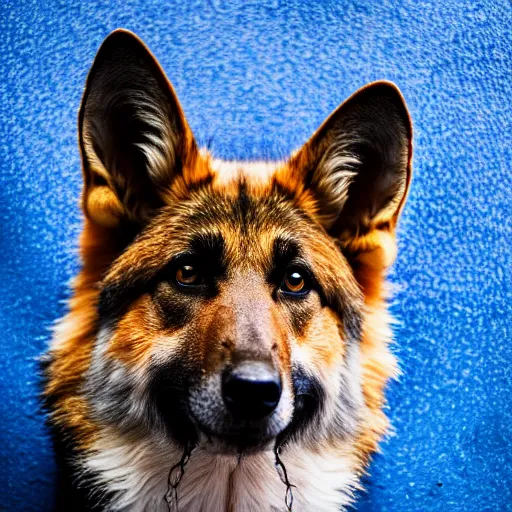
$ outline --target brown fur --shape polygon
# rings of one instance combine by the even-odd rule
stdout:
[[[179,137],[174,147],[176,171],[154,179],[126,168],[128,160],[117,159],[112,172],[93,151],[92,132],[87,131],[87,97],[99,71],[90,72],[79,120],[84,179],[83,206],[85,221],[80,241],[82,268],[74,283],[69,312],[57,328],[46,373],[45,396],[50,408],[50,421],[70,438],[79,452],[85,452],[96,443],[101,429],[83,392],[91,365],[100,321],[100,293],[118,294],[130,286],[141,286],[140,292],[121,301],[126,302],[116,314],[116,323],[105,357],[131,368],[143,369],[158,360],[164,361],[173,344],[186,347],[187,359],[197,365],[205,375],[218,371],[225,363],[248,353],[257,358],[270,358],[289,380],[292,364],[292,340],[310,355],[309,370],[334,368],[344,361],[350,329],[358,330],[339,311],[351,318],[352,311],[362,313],[359,341],[361,360],[361,384],[365,407],[357,434],[349,444],[335,436],[318,444],[317,452],[337,450],[351,462],[354,473],[362,474],[390,424],[383,411],[386,382],[398,374],[396,362],[388,347],[391,339],[387,309],[386,270],[394,261],[396,224],[411,180],[412,134],[409,121],[404,121],[407,144],[403,181],[397,185],[392,201],[372,216],[361,216],[361,220],[346,222],[321,205],[331,204],[331,198],[320,198],[314,175],[321,159],[339,135],[338,114],[333,114],[298,153],[279,166],[270,181],[251,180],[250,176],[223,182],[214,168],[212,156],[199,151],[171,86],[166,79],[157,78],[176,116],[171,124]],[[199,311],[194,303],[184,308],[180,321],[169,324],[167,313],[175,293],[166,283],[159,283],[151,294],[143,287],[166,269],[173,256],[188,247],[188,237],[206,230],[222,235],[224,259],[229,262],[228,276],[220,281],[214,297],[203,302]],[[331,307],[326,307],[318,297],[311,296],[306,302],[286,304],[272,300],[272,288],[264,276],[272,261],[275,238],[290,235],[290,225],[314,271]],[[345,217],[355,220],[356,203],[344,202]],[[157,77],[165,77],[153,57],[148,65]],[[355,103],[372,87],[353,96]],[[256,315],[260,321],[256,325],[249,322]],[[244,345],[249,337],[259,342]],[[128,151],[124,142],[119,143],[121,150]]]

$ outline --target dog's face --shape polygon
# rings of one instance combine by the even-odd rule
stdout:
[[[242,180],[225,186],[212,184],[192,193],[174,206],[165,207],[114,262],[103,281],[100,306],[102,333],[98,341],[97,359],[91,368],[90,399],[105,415],[104,419],[124,426],[128,429],[165,427],[172,436],[184,441],[201,433],[210,438],[213,450],[216,444],[251,447],[263,445],[288,429],[305,428],[308,423],[330,422],[337,416],[337,429],[352,429],[361,394],[347,384],[354,379],[349,359],[351,344],[357,343],[361,320],[362,297],[349,266],[332,240],[279,189],[252,188]]]
[[[365,308],[373,293],[372,273],[381,272],[393,258],[395,224],[406,195],[409,179],[411,129],[404,103],[396,88],[386,83],[373,84],[352,97],[333,114],[300,151],[281,164],[222,163],[199,151],[172,89],[153,57],[137,38],[127,32],[115,32],[102,46],[89,76],[80,114],[80,138],[85,184],[83,200],[87,221],[117,248],[116,257],[108,264],[100,284],[98,331],[84,389],[94,421],[138,438],[149,436],[183,445],[202,444],[208,450],[224,453],[257,450],[298,437],[313,441],[320,435],[341,437],[356,432],[365,404],[361,380],[359,344],[365,329]]]

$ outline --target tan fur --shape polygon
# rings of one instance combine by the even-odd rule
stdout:
[[[101,274],[109,263],[105,253],[105,246],[100,238],[97,243],[90,242],[88,247],[82,241],[84,265],[75,285],[75,294],[70,304],[70,312],[59,326],[59,334],[55,339],[57,354],[54,365],[49,373],[54,376],[47,388],[48,395],[62,394],[55,417],[59,423],[72,429],[79,428],[81,444],[85,447],[90,446],[95,439],[96,429],[88,417],[86,405],[78,397],[84,374],[88,367],[90,355],[94,341],[95,303],[97,296],[95,286]],[[377,256],[373,260],[364,252],[363,257],[369,262],[357,272],[357,279],[364,292],[365,302],[367,306],[361,343],[362,365],[362,385],[368,412],[364,428],[352,450],[352,455],[361,462],[353,467],[355,471],[361,472],[390,424],[381,408],[385,402],[385,386],[389,379],[397,375],[396,362],[388,347],[391,337],[384,290],[385,269],[392,262]],[[150,332],[159,322],[153,311],[147,312],[144,296],[133,305],[121,323],[109,349],[111,355],[134,365],[140,364],[149,357],[149,351],[154,348],[156,334]],[[298,342],[307,345],[314,354],[319,366],[329,365],[333,359],[343,357],[343,346],[330,340],[329,331],[334,328],[332,339],[336,339],[338,331],[337,319],[327,311],[324,318],[320,318],[322,336],[318,339],[315,335]],[[86,242],[106,233],[89,222],[85,225],[82,240]],[[218,327],[218,312],[205,310],[203,318],[215,318]],[[213,338],[210,330],[204,339]],[[336,442],[331,449],[336,450]]]
[[[395,86],[385,83],[372,84],[347,100],[287,162],[224,162],[198,148],[173,90],[153,56],[139,41],[123,31],[116,36],[147,56],[147,72],[150,85],[165,114],[147,120],[157,132],[137,144],[147,157],[145,169],[120,168],[124,158],[94,117],[102,99],[87,100],[90,89],[109,83],[109,73],[96,63],[87,82],[79,123],[84,179],[83,206],[85,221],[80,241],[82,268],[75,280],[68,313],[57,325],[51,348],[45,391],[52,423],[72,439],[82,456],[79,469],[99,471],[97,478],[119,492],[118,509],[123,510],[158,502],[167,481],[154,460],[166,467],[180,457],[178,447],[148,438],[137,439],[100,422],[85,394],[94,360],[110,361],[135,380],[146,380],[149,366],[164,363],[181,348],[201,369],[202,378],[214,378],[229,361],[248,356],[269,361],[281,371],[285,395],[292,404],[292,364],[298,360],[327,387],[341,386],[337,379],[339,369],[350,365],[354,382],[344,383],[354,389],[357,425],[353,434],[342,436],[326,428],[336,413],[336,394],[328,395],[321,424],[327,431],[317,438],[310,433],[302,448],[292,444],[282,455],[296,486],[298,510],[312,510],[311,497],[325,495],[325,511],[346,505],[390,424],[383,410],[386,383],[398,373],[396,361],[389,348],[392,336],[387,305],[386,271],[396,258],[395,228],[411,181],[412,130],[402,111],[392,112],[391,123],[396,123],[396,136],[381,119],[381,102],[404,102]],[[148,281],[165,270],[175,255],[186,249],[187,215],[204,213],[207,197],[218,198],[208,206],[208,222],[194,226],[196,234],[221,234],[229,272],[213,297],[203,302],[200,311],[191,306],[190,320],[176,326],[167,325],[167,305],[173,289],[164,278],[151,293],[146,290],[131,299],[118,318],[100,333],[99,299],[101,290],[125,286],[130,276],[144,275]],[[281,506],[276,489],[281,488],[267,451],[236,465],[234,457],[214,457],[201,445],[182,486],[188,510],[199,510],[201,500],[212,494],[211,510],[253,510],[254,492],[263,493],[262,506]],[[326,307],[314,293],[301,303],[307,312],[298,319],[283,302],[272,298],[273,288],[264,272],[272,265],[274,242],[293,229],[321,285],[340,297],[345,307],[362,313],[361,335],[356,348],[351,348],[349,326],[334,307]],[[361,212],[351,196],[363,186],[357,181],[363,159],[353,154],[365,133],[358,123],[364,115],[382,131],[383,163],[395,172],[391,200],[375,212],[371,191]],[[259,212],[251,222],[231,217],[231,205],[238,201],[242,190]],[[327,467],[343,473],[344,489],[338,500],[320,484]],[[128,486],[146,479],[151,485],[139,502]],[[257,492],[244,479],[257,479],[260,470],[264,484]],[[287,423],[292,419],[291,404],[280,412],[278,420]],[[212,488],[204,469],[220,473]],[[126,225],[139,235],[127,240]],[[276,193],[289,197],[266,204]],[[382,100],[372,98],[372,88],[381,92]],[[101,143],[103,159],[95,152]],[[307,478],[308,463],[311,467],[311,483]],[[104,155],[111,155],[111,169]],[[105,97],[116,97],[110,89]]]

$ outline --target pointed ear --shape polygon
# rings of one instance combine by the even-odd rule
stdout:
[[[88,77],[79,115],[79,134],[84,180],[83,207],[86,215],[95,222],[106,227],[116,227],[122,219],[142,225],[163,203],[165,195],[174,179],[197,155],[197,147],[174,91],[155,58],[140,39],[130,32],[121,29],[113,32],[105,40],[100,48]]]
[[[301,179],[304,189],[311,192],[315,201],[318,218],[330,235],[339,239],[346,248],[355,252],[370,250],[387,244],[389,234],[393,235],[397,219],[405,200],[411,178],[412,140],[411,121],[403,98],[398,88],[393,83],[381,81],[370,84],[361,89],[338,107],[297,154],[291,159],[290,168],[295,177]],[[394,258],[394,236],[392,247],[385,248],[383,265],[387,266]]]

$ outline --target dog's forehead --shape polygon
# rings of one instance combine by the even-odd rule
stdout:
[[[159,225],[161,229],[155,230],[160,234],[167,233],[171,239],[177,234],[184,241],[214,234],[228,245],[238,248],[259,245],[270,247],[277,237],[294,237],[297,245],[313,231],[317,231],[318,227],[309,213],[300,207],[293,190],[284,188],[276,178],[276,173],[284,164],[278,161],[274,162],[259,161],[255,162],[225,161],[211,158],[209,164],[214,177],[203,186],[192,188],[188,194],[177,200],[172,200],[152,225]],[[149,231],[155,231],[152,226]]]
[[[234,162],[225,162],[227,167],[222,170],[222,178],[194,194],[180,206],[179,211],[171,210],[168,218],[169,224],[178,227],[182,234],[183,242],[193,248],[197,247],[207,249],[217,246],[230,266],[255,266],[267,266],[275,256],[277,240],[285,240],[291,242],[296,247],[302,247],[309,237],[312,227],[300,209],[287,197],[271,185],[273,173],[270,164],[264,163],[243,167]],[[170,236],[168,240],[173,244]]]

